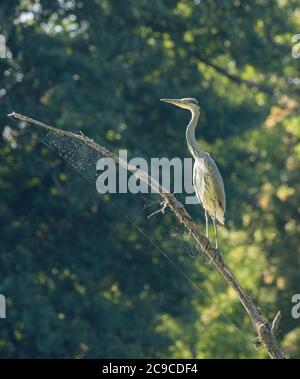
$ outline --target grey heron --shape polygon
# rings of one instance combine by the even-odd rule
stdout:
[[[186,130],[186,138],[188,147],[194,159],[193,176],[193,184],[197,198],[202,205],[205,211],[206,229],[206,236],[208,239],[208,228],[209,216],[212,219],[214,227],[216,245],[216,249],[218,249],[218,242],[217,225],[221,225],[224,226],[225,219],[224,217],[226,205],[225,191],[222,177],[216,164],[210,154],[200,149],[196,141],[195,134],[195,130],[200,114],[200,107],[197,100],[193,98],[184,98],[180,99],[161,99],[161,101],[172,104],[190,111],[192,115]]]

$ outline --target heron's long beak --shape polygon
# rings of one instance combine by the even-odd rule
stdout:
[[[182,107],[182,103],[183,104],[181,100],[179,99],[160,99],[160,101],[172,104],[177,106]]]

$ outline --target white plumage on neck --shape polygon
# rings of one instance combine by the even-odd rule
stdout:
[[[199,117],[200,113],[199,109],[196,107],[192,107],[194,108],[188,108],[191,112],[192,116],[186,130],[186,138],[188,147],[193,157],[196,159],[200,157],[203,157],[208,154],[206,153],[200,149],[195,137],[195,131]]]

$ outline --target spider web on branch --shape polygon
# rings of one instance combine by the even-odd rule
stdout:
[[[101,154],[87,145],[82,142],[81,141],[57,134],[53,132],[49,132],[41,139],[41,143],[42,142],[54,151],[61,157],[66,161],[78,172],[86,179],[91,183],[96,182],[97,177],[96,166],[97,162],[102,156]]]

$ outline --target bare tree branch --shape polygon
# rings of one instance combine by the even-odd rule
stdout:
[[[226,77],[233,82],[237,84],[244,84],[249,88],[253,89],[253,88],[266,93],[271,96],[275,93],[274,92],[273,88],[267,85],[261,84],[256,82],[252,80],[247,80],[240,77],[236,75],[230,73],[225,69],[197,55],[197,59],[206,65],[212,68],[217,72],[222,75]]]
[[[112,159],[123,168],[129,171],[139,179],[144,182],[161,196],[164,205],[169,207],[179,221],[192,236],[196,243],[197,248],[200,253],[204,253],[211,261],[228,284],[232,287],[250,318],[258,335],[258,339],[268,352],[271,358],[276,359],[285,359],[284,355],[276,339],[276,332],[278,328],[279,318],[278,313],[274,320],[272,330],[267,320],[264,320],[253,300],[248,296],[224,261],[222,255],[215,249],[211,245],[208,239],[201,234],[198,226],[193,220],[182,204],[170,193],[149,175],[135,166],[129,164],[121,159],[115,154],[91,140],[82,133],[78,134],[69,131],[58,129],[26,116],[14,112],[7,116],[30,123],[59,135],[80,141],[105,156]]]

